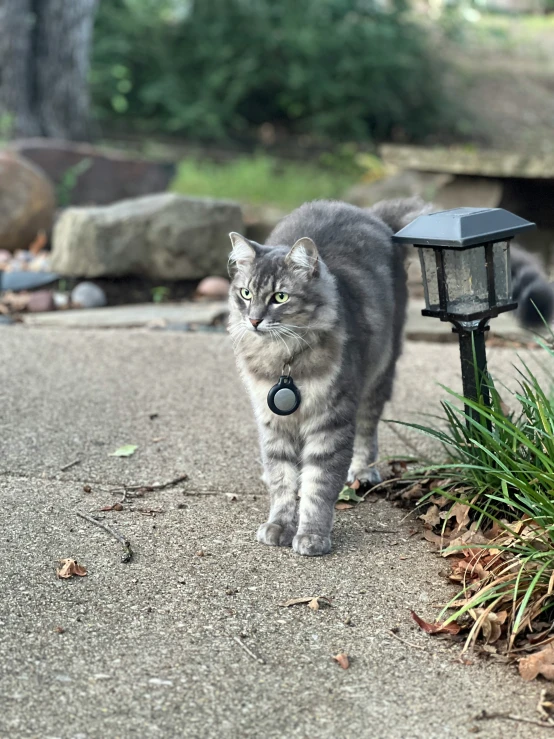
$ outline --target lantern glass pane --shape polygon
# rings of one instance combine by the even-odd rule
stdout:
[[[511,302],[512,297],[511,273],[509,247],[509,242],[500,242],[493,244],[493,258],[495,282],[496,300],[499,305],[505,304]]]
[[[419,252],[422,274],[426,307],[429,310],[439,310],[439,298],[438,283],[435,253],[433,249],[425,248],[419,248]]]
[[[479,312],[489,308],[487,276],[484,245],[462,250],[444,249],[444,262],[446,279],[447,307],[449,313],[464,315]]]

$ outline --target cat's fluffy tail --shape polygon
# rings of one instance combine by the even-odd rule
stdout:
[[[393,199],[381,201],[367,209],[372,213],[378,217],[388,225],[395,233],[407,225],[420,215],[433,212],[436,208],[430,203],[425,202],[422,198],[415,196],[414,197]]]
[[[514,245],[511,250],[512,284],[513,298],[518,302],[517,317],[524,326],[531,327],[539,327],[543,324],[543,320],[550,324],[554,319],[554,285],[548,282],[545,272],[539,259],[533,255]]]

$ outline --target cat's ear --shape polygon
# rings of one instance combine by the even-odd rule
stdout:
[[[256,251],[254,245],[241,235],[235,232],[231,232],[229,236],[231,240],[233,248],[229,257],[229,266],[244,266],[252,262],[256,256]]]
[[[286,256],[285,261],[295,269],[301,272],[307,276],[316,276],[319,272],[319,257],[316,245],[312,239],[308,237],[304,237],[297,240]]]

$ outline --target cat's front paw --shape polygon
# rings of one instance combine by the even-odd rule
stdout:
[[[300,555],[309,556],[320,556],[328,554],[331,550],[331,538],[315,534],[301,534],[295,536],[292,543],[293,550]]]
[[[284,527],[278,524],[268,522],[261,525],[257,532],[257,540],[262,543],[272,546],[291,546],[295,533],[295,529]]]

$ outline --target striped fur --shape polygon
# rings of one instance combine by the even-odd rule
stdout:
[[[367,211],[340,202],[318,201],[303,205],[279,223],[264,247],[232,233],[233,250],[230,261],[235,271],[230,296],[230,326],[239,370],[251,397],[260,435],[265,481],[270,491],[271,505],[268,521],[258,531],[258,541],[272,545],[291,546],[301,555],[321,555],[330,552],[335,500],[346,479],[356,478],[377,484],[377,426],[384,405],[391,395],[396,361],[400,353],[407,298],[403,249],[391,244],[392,233],[424,210],[423,202],[412,199],[381,204]],[[272,414],[266,403],[267,394],[292,356],[292,375],[303,396],[301,406],[293,415],[283,417]],[[271,298],[277,291],[289,294],[289,299],[281,305]],[[243,288],[250,290],[248,301],[240,295]],[[250,320],[261,321],[255,329]]]

